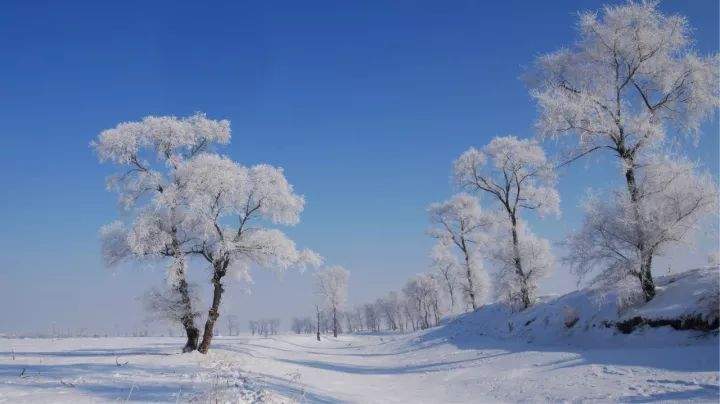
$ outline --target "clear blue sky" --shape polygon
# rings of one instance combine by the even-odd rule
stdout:
[[[536,109],[518,77],[537,55],[569,44],[574,38],[575,11],[600,7],[601,1],[499,1],[229,2],[211,7],[195,2],[5,2],[0,17],[0,123],[2,173],[0,180],[0,332],[48,330],[54,320],[59,327],[109,329],[134,327],[142,320],[135,297],[163,278],[160,270],[133,267],[115,274],[101,267],[97,229],[117,217],[116,196],[104,190],[104,180],[112,168],[99,165],[87,144],[100,130],[148,115],[186,115],[196,111],[232,121],[233,141],[223,152],[246,164],[266,162],[284,167],[291,182],[308,200],[301,224],[288,231],[300,244],[317,250],[331,262],[351,269],[351,302],[363,302],[401,285],[408,276],[427,269],[426,205],[450,196],[450,163],[464,148],[484,145],[492,136],[509,133],[530,137]],[[231,285],[223,310],[243,317],[299,315],[310,307],[311,283],[307,274],[286,274],[281,281],[267,274],[257,274],[252,296]],[[563,218],[533,221],[537,233],[556,241],[579,222],[577,205],[587,186],[601,186],[614,176],[580,163],[560,178]],[[696,29],[696,48],[702,53],[718,52],[718,1],[664,1],[660,9],[685,14]],[[691,155],[718,172],[718,127],[714,119]],[[573,285],[561,268],[544,291],[562,291]],[[198,270],[193,276],[207,289],[205,274]]]

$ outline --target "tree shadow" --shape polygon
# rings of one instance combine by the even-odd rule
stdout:
[[[16,357],[29,356],[73,357],[118,357],[138,355],[141,356],[168,356],[173,354],[165,352],[160,348],[125,348],[121,349],[79,349],[63,351],[4,351],[0,352],[0,356],[8,356],[15,355]]]
[[[467,359],[452,361],[443,361],[421,364],[391,367],[351,365],[346,364],[320,361],[303,360],[277,359],[279,361],[291,364],[332,371],[352,374],[375,375],[386,375],[436,372],[454,369],[475,367],[470,364],[492,358],[507,355],[510,353],[504,352],[484,356],[480,356]]]
[[[61,388],[72,389],[89,394],[102,400],[111,401],[120,399],[125,400],[146,402],[169,401],[175,401],[179,393],[196,391],[192,384],[181,384],[174,381],[170,383],[157,376],[172,375],[181,371],[191,371],[189,367],[147,366],[138,366],[130,364],[119,367],[114,364],[95,364],[84,363],[80,364],[44,365],[0,365],[0,375],[5,386],[13,386],[19,388],[29,388],[55,390]],[[114,377],[119,371],[132,380],[124,380]]]

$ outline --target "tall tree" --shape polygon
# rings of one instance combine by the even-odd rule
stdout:
[[[685,17],[677,15],[665,15],[658,11],[656,2],[647,1],[616,6],[605,6],[601,13],[589,12],[581,14],[579,20],[579,39],[572,47],[540,56],[537,60],[537,68],[529,77],[532,95],[539,105],[540,115],[537,125],[541,138],[555,138],[568,134],[576,135],[579,145],[578,156],[597,150],[610,150],[620,161],[630,209],[636,254],[639,258],[631,272],[636,273],[646,300],[654,298],[655,288],[652,273],[652,244],[643,229],[643,197],[637,177],[645,154],[659,144],[667,136],[669,125],[690,134],[696,139],[701,123],[711,116],[720,104],[719,74],[720,56],[698,56],[692,48],[691,30]]]
[[[318,295],[324,302],[327,308],[332,313],[332,324],[334,337],[338,336],[338,310],[342,309],[347,297],[347,289],[348,285],[349,271],[340,266],[332,266],[317,271],[315,274],[315,288]]]
[[[149,116],[138,122],[126,122],[104,131],[91,144],[101,162],[109,161],[121,167],[121,171],[107,180],[108,188],[118,193],[121,207],[129,212],[129,224],[119,222],[103,227],[101,234],[103,241],[103,254],[108,265],[114,265],[128,258],[147,260],[166,258],[168,262],[168,280],[171,290],[177,296],[169,298],[176,303],[171,307],[178,312],[172,317],[177,317],[186,331],[187,341],[183,352],[196,350],[199,333],[194,323],[196,313],[192,307],[193,298],[186,278],[187,265],[184,247],[189,241],[191,217],[179,207],[178,197],[185,186],[177,175],[178,168],[215,144],[227,144],[230,138],[230,123],[225,120],[219,121],[207,119],[202,113],[185,118]]]
[[[538,277],[547,272],[548,266],[549,251],[540,251],[546,243],[538,243],[522,223],[520,214],[522,210],[536,211],[542,216],[548,213],[559,214],[559,196],[555,187],[555,174],[552,166],[548,162],[542,148],[533,140],[522,140],[512,136],[495,138],[481,150],[471,148],[462,154],[454,163],[454,173],[457,183],[464,189],[484,194],[497,202],[501,212],[495,215],[491,215],[510,238],[508,242],[500,243],[500,247],[495,254],[495,259],[505,264],[503,269],[512,273],[502,275],[506,286],[511,287],[509,297],[518,303],[521,309],[529,307],[533,301],[533,295]],[[536,260],[541,258],[546,262],[540,262]]]
[[[482,258],[480,252],[480,248],[486,237],[486,233],[490,227],[490,219],[483,214],[477,198],[466,194],[459,194],[444,202],[432,204],[428,210],[432,226],[428,232],[433,237],[439,240],[433,251],[435,264],[441,266],[440,271],[450,270],[456,266],[461,266],[463,291],[470,306],[475,310],[483,300],[488,288],[487,276],[482,268]],[[454,245],[460,255],[462,264],[457,265],[458,260],[449,248]]]
[[[212,275],[213,295],[201,342],[198,350],[204,354],[208,351],[213,335],[213,330],[219,315],[219,308],[224,290],[223,279],[229,272],[242,279],[250,280],[250,270],[252,266],[283,271],[294,267],[303,268],[307,265],[320,265],[321,259],[319,255],[309,250],[298,250],[294,242],[279,230],[262,226],[263,223],[293,225],[299,222],[299,216],[304,206],[304,199],[293,192],[293,187],[287,182],[282,169],[262,164],[247,168],[219,155],[204,153],[187,162],[177,169],[177,174],[185,185],[182,197],[184,205],[196,222],[192,236],[192,246],[188,251],[203,258],[210,264]]]

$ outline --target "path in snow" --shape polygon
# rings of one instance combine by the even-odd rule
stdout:
[[[271,400],[289,399],[303,402],[414,403],[587,400],[609,401],[696,400],[709,402],[718,400],[718,349],[716,342],[682,347],[580,350],[571,348],[543,347],[510,341],[501,341],[483,336],[465,337],[460,342],[446,336],[437,336],[431,331],[419,335],[343,336],[316,342],[313,336],[284,335],[267,338],[245,336],[218,338],[210,356],[175,354],[182,341],[171,338],[117,338],[48,340],[26,339],[0,339],[0,402],[34,401],[101,402],[114,400],[169,401],[204,400],[209,392],[229,387],[233,380],[250,380],[240,384],[253,389],[267,389]],[[243,389],[234,388],[231,392],[247,394]]]

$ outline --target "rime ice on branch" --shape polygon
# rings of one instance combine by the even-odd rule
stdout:
[[[347,289],[348,285],[349,271],[340,266],[333,266],[319,270],[315,274],[315,292],[323,301],[328,310],[332,312],[332,322],[333,336],[337,338],[338,332],[338,311],[342,309],[347,297]]]
[[[499,238],[495,241],[492,254],[495,261],[500,264],[500,284],[503,296],[516,304],[522,309],[529,307],[534,300],[538,279],[546,275],[551,268],[553,262],[547,241],[540,239],[533,235],[521,220],[520,213],[524,210],[536,211],[540,216],[551,214],[559,215],[559,196],[555,186],[555,173],[552,165],[548,163],[544,151],[535,141],[518,139],[513,136],[495,138],[481,150],[471,148],[462,154],[454,163],[454,174],[456,182],[464,189],[484,195],[495,201],[499,213],[487,217],[494,219]]]
[[[537,102],[540,112],[537,127],[541,137],[554,138],[570,134],[577,138],[577,156],[596,150],[610,150],[620,160],[626,188],[626,201],[619,200],[616,207],[627,221],[635,251],[625,259],[627,267],[622,271],[635,274],[646,300],[653,299],[655,288],[651,270],[655,244],[650,234],[645,234],[645,213],[650,207],[645,204],[639,172],[667,135],[670,126],[689,134],[696,140],[701,123],[710,117],[720,105],[720,55],[703,56],[696,54],[692,48],[691,30],[686,19],[677,15],[666,16],[658,11],[656,2],[630,3],[625,5],[604,7],[600,15],[594,12],[582,13],[579,20],[579,39],[572,47],[538,57],[535,70],[527,77],[532,87],[531,94]]]
[[[184,184],[177,176],[178,168],[215,144],[227,144],[230,138],[230,124],[227,120],[217,121],[208,119],[201,113],[185,118],[149,116],[138,122],[126,122],[104,131],[90,144],[102,162],[110,161],[120,167],[121,171],[108,179],[108,188],[118,193],[121,206],[130,213],[128,223],[115,222],[101,228],[103,258],[108,266],[116,265],[127,259],[150,260],[165,258],[168,262],[168,292],[155,291],[150,307],[158,310],[166,319],[177,319],[186,330],[187,340],[184,352],[196,350],[199,333],[193,321],[197,314],[193,308],[193,297],[186,279],[187,264],[185,248],[191,236],[191,225],[194,220],[181,205]]]
[[[485,300],[489,289],[487,275],[482,266],[481,248],[485,246],[487,239],[487,233],[492,226],[491,218],[482,212],[477,198],[466,194],[459,194],[444,202],[432,204],[428,210],[433,227],[427,232],[433,237],[437,239],[437,243],[433,249],[433,264],[442,276],[448,288],[452,306],[454,306],[454,280],[456,276],[461,279],[460,283],[468,306],[474,310]]]
[[[264,227],[262,223],[293,225],[299,222],[299,216],[304,206],[304,199],[293,192],[293,187],[288,183],[281,169],[266,165],[258,165],[248,168],[240,165],[225,157],[213,154],[202,154],[178,168],[178,176],[184,184],[183,203],[195,221],[190,252],[204,258],[210,264],[212,272],[213,295],[199,351],[205,353],[209,348],[212,339],[214,326],[219,316],[219,308],[224,290],[223,279],[228,272],[242,279],[249,279],[251,266],[283,271],[293,267],[303,268],[307,265],[320,265],[321,259],[319,255],[309,250],[298,250],[294,242],[278,229]],[[225,223],[234,223],[231,227]]]
[[[261,225],[269,223],[293,225],[299,222],[299,215],[304,205],[304,199],[293,192],[281,169],[266,165],[259,165],[247,168],[212,152],[212,145],[228,143],[230,136],[229,122],[208,120],[204,115],[197,114],[187,118],[163,117],[148,117],[139,122],[122,123],[115,128],[104,131],[92,145],[102,161],[108,160],[124,167],[123,172],[111,178],[108,186],[120,194],[121,205],[132,212],[130,224],[115,223],[103,228],[103,250],[107,263],[116,264],[128,258],[169,258],[169,278],[172,290],[180,295],[179,299],[156,293],[153,302],[171,302],[170,307],[183,309],[182,322],[189,336],[185,351],[198,349],[205,354],[209,348],[223,292],[223,279],[227,272],[247,281],[251,266],[281,270],[319,263],[320,257],[312,251],[297,249],[294,242],[279,230]],[[194,325],[195,312],[192,308],[193,299],[185,275],[188,255],[200,256],[209,263],[212,271],[213,297],[201,344],[197,344],[199,332]]]

